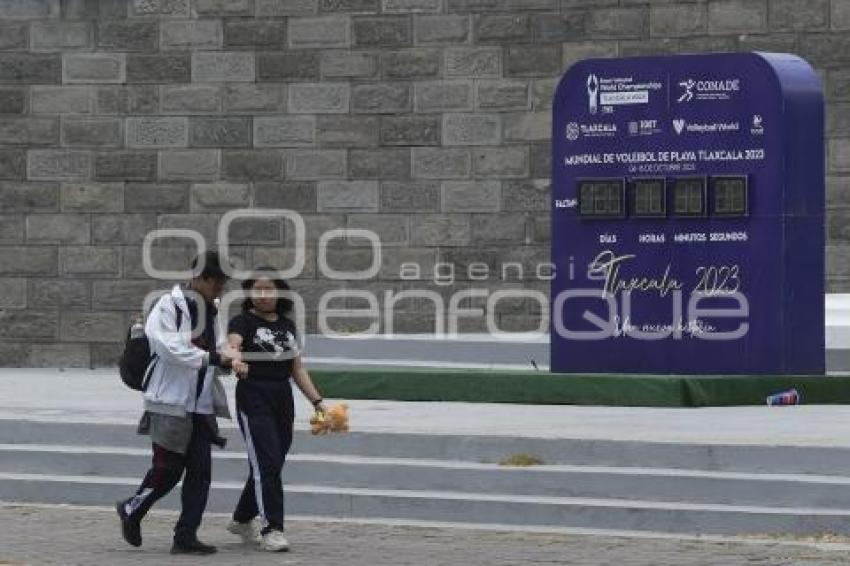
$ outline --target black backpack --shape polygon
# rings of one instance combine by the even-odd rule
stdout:
[[[148,385],[149,378],[158,355],[151,353],[149,341],[147,335],[143,332],[138,336],[132,337],[133,325],[128,330],[124,348],[119,363],[120,376],[126,386],[137,391],[145,391]],[[182,321],[182,312],[175,302],[176,320],[176,327],[179,331]]]

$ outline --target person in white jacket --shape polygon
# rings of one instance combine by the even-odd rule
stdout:
[[[153,504],[172,490],[184,474],[181,498],[181,514],[175,527],[172,554],[213,554],[217,549],[198,540],[197,533],[207,502],[211,479],[211,444],[223,445],[216,423],[216,416],[231,418],[223,387],[218,378],[220,368],[240,367],[239,353],[227,349],[225,337],[217,335],[215,299],[220,297],[227,279],[216,252],[208,252],[191,262],[195,275],[185,288],[178,285],[157,301],[147,318],[145,331],[150,343],[153,360],[148,369],[150,376],[144,395],[145,410],[138,431],[151,436],[153,454],[151,467],[134,495],[117,503],[123,538],[133,546],[142,546],[141,521]]]

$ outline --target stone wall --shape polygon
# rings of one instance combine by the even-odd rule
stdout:
[[[571,63],[582,58],[664,53],[748,50],[790,51],[801,54],[823,71],[828,102],[829,239],[828,282],[831,291],[850,291],[850,0],[707,0],[697,1],[565,0],[2,0],[0,10],[0,366],[113,364],[127,321],[145,293],[166,285],[147,276],[140,260],[143,237],[153,228],[192,228],[215,246],[221,214],[236,207],[290,208],[304,214],[308,262],[293,283],[313,312],[323,292],[340,288],[379,290],[427,289],[448,302],[465,288],[485,289],[486,296],[459,303],[484,305],[494,290],[524,288],[547,293],[548,283],[535,277],[535,267],[549,259],[550,96],[558,78]],[[320,234],[339,227],[374,229],[383,242],[381,271],[368,281],[331,282],[316,265]],[[289,223],[270,220],[234,223],[230,232],[231,252],[240,265],[288,264],[294,235]],[[540,304],[533,297],[498,301],[498,323],[505,330],[522,330],[538,324]],[[394,321],[396,331],[427,331],[434,324],[434,307],[425,299],[400,301]],[[372,252],[359,240],[332,243],[327,262],[336,269],[359,269],[369,265]],[[186,242],[163,241],[153,249],[157,267],[183,268],[194,251]],[[421,265],[424,282],[401,281],[399,267],[407,261]],[[461,330],[482,330],[482,320],[466,319]]]

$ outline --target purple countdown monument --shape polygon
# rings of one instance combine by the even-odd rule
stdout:
[[[693,374],[822,374],[824,370],[824,125],[822,91],[819,78],[804,60],[788,54],[743,53],[587,60],[573,65],[559,83],[553,105],[552,260],[555,270],[552,286],[551,368],[555,372]]]

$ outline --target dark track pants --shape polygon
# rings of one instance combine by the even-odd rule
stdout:
[[[176,525],[174,538],[181,541],[192,540],[196,537],[207,503],[211,480],[211,439],[202,415],[193,415],[193,431],[185,455],[170,451],[154,443],[152,464],[135,496],[125,502],[125,508],[132,519],[141,520],[155,503],[171,491],[185,473],[181,494],[181,514]]]
[[[294,404],[289,380],[273,381],[253,380],[249,379],[238,382],[236,394],[236,401],[239,423],[245,442],[249,459],[249,475],[233,515],[234,520],[244,524],[259,515],[265,522],[264,532],[271,530],[284,530],[284,498],[281,474],[283,465],[292,442],[294,413]]]

